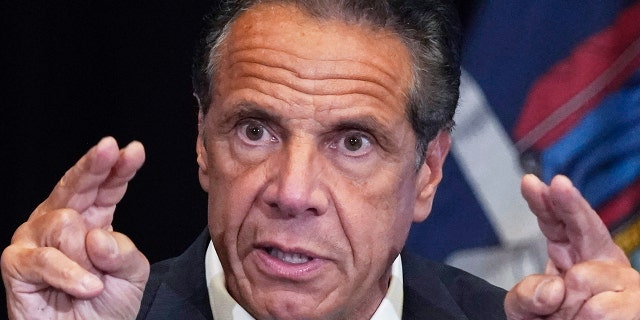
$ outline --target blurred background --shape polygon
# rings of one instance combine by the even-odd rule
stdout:
[[[640,2],[625,0],[597,1],[574,1],[534,0],[520,1],[495,0],[475,2],[473,7],[463,6],[465,30],[461,94],[452,153],[445,167],[445,178],[439,188],[432,216],[425,224],[414,226],[409,245],[425,255],[438,258],[482,276],[503,287],[510,288],[516,280],[529,273],[543,270],[546,259],[545,247],[533,218],[519,194],[519,180],[523,172],[535,173],[548,183],[555,174],[566,174],[598,212],[618,243],[639,267],[640,222],[638,213],[640,201]]]
[[[445,166],[445,177],[437,195],[433,213],[425,223],[413,227],[407,246],[425,256],[464,268],[506,288],[523,275],[541,270],[545,262],[544,246],[534,220],[519,195],[519,179],[523,172],[534,172],[547,181],[556,173],[568,175],[600,214],[617,241],[633,259],[640,241],[640,21],[640,1],[623,0],[595,1],[497,0],[493,1],[458,1],[465,32],[463,47],[463,84],[452,153]],[[116,212],[114,228],[130,236],[152,262],[180,254],[206,225],[206,196],[198,185],[195,159],[196,109],[190,86],[190,68],[192,51],[205,14],[217,2],[197,0],[152,2],[72,1],[25,1],[5,0],[0,3],[0,132],[1,136],[0,173],[3,189],[0,230],[0,244],[6,248],[13,232],[48,194],[59,178],[89,148],[105,135],[112,135],[123,145],[135,139],[145,143],[148,158]],[[0,314],[5,314],[4,295],[0,295]]]

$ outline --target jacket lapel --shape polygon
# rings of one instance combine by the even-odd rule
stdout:
[[[206,283],[204,258],[210,238],[206,228],[193,244],[180,256],[153,265],[150,278],[146,288],[140,313],[137,319],[173,319],[206,320],[213,319]]]
[[[403,252],[402,254],[404,285],[403,320],[433,320],[468,319],[457,305],[455,301],[434,270],[434,263]]]

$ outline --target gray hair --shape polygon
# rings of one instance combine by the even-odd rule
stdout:
[[[408,93],[407,116],[416,135],[417,168],[424,164],[428,143],[442,130],[450,130],[454,125],[453,119],[459,96],[460,72],[460,55],[459,51],[461,27],[458,15],[452,1],[448,0],[290,0],[222,0],[220,6],[206,18],[207,23],[197,48],[193,68],[193,80],[194,94],[203,113],[208,113],[214,84],[213,79],[219,62],[218,49],[228,34],[231,25],[241,13],[258,3],[279,3],[296,6],[313,18],[325,20],[337,20],[352,24],[360,24],[393,32],[408,48],[412,59],[413,81]]]

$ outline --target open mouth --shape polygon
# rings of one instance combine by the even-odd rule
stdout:
[[[278,259],[285,262],[293,264],[303,264],[313,260],[313,258],[299,253],[291,253],[285,252],[273,247],[265,248],[265,250],[269,255]]]

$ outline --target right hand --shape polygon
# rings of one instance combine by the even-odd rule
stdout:
[[[4,250],[1,258],[2,276],[6,290],[8,311],[10,319],[132,319],[136,317],[149,273],[149,262],[127,236],[113,231],[111,224],[116,205],[124,196],[128,183],[143,164],[145,156],[142,144],[135,142],[120,150],[112,137],[103,139],[83,156],[63,177],[46,200],[37,207],[26,222],[17,229],[12,238],[11,245]]]

